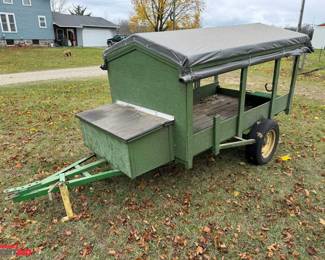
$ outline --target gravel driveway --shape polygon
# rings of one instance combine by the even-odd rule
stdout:
[[[55,80],[65,79],[78,78],[86,78],[91,77],[102,76],[106,75],[106,71],[101,70],[98,66],[93,66],[89,67],[75,68],[67,69],[63,69],[51,70],[31,72],[14,73],[8,74],[0,74],[0,86],[6,85],[15,84],[25,83],[38,81]]]

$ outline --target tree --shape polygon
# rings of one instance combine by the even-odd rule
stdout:
[[[135,15],[130,18],[130,28],[133,32],[140,28],[149,31],[159,31],[172,30],[174,22],[175,22],[175,29],[196,28],[200,27],[201,18],[201,14],[203,7],[203,0],[132,0],[133,8],[134,6]],[[175,21],[173,21],[174,16],[175,17]]]
[[[51,9],[53,12],[57,12],[62,13],[64,10],[64,8],[66,4],[67,0],[52,0],[50,1]]]
[[[72,15],[89,16],[91,16],[91,12],[90,12],[86,14],[87,7],[85,7],[81,5],[77,4],[79,5],[73,5],[73,8],[69,10],[69,13]]]
[[[131,34],[129,26],[130,23],[129,20],[120,20],[119,22],[119,26],[118,33],[120,34],[127,35]]]

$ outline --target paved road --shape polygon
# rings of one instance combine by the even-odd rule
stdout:
[[[0,74],[0,86],[14,84],[18,84],[31,82],[51,80],[69,79],[74,78],[83,78],[101,76],[106,75],[106,71],[101,70],[98,66],[93,66],[89,67],[75,68],[67,69],[63,69],[51,70],[31,72],[27,72],[7,74]]]

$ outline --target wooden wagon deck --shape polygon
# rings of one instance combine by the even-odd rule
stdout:
[[[221,94],[215,94],[204,99],[200,101],[200,103],[193,105],[193,131],[194,133],[198,132],[202,130],[213,126],[213,120],[214,116],[219,115],[225,119],[234,116],[238,113],[238,105],[239,101],[237,97],[230,96]],[[253,106],[246,106],[244,110],[247,110]]]

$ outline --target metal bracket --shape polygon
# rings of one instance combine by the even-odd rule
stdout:
[[[234,148],[235,147],[243,146],[256,143],[256,140],[254,139],[244,139],[240,137],[239,137],[235,136],[237,137],[233,137],[239,141],[231,142],[229,142],[221,144],[220,145],[220,149]]]

